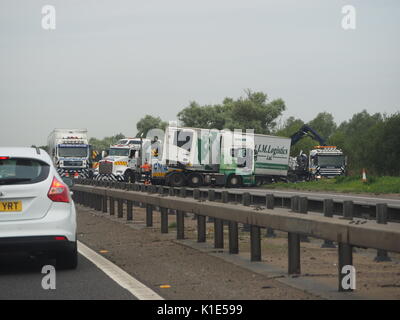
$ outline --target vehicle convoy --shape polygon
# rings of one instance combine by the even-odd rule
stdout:
[[[0,147],[0,253],[6,253],[25,252],[32,255],[41,255],[45,254],[56,259],[56,268],[61,269],[73,269],[77,267],[78,259],[76,234],[77,230],[75,205],[71,198],[68,186],[62,179],[54,166],[50,157],[44,150],[36,148],[10,148]],[[72,178],[63,178],[67,181],[72,182]]]
[[[54,129],[50,134],[48,138],[48,151],[55,165],[60,176],[71,176],[76,177],[89,178],[93,172],[91,171],[90,146],[88,142],[87,129]]]
[[[98,168],[94,172],[94,180],[117,181],[124,181],[128,182],[143,181],[144,175],[140,167],[145,160],[150,158],[150,151],[148,151],[150,146],[150,139],[134,138],[125,138],[120,140],[114,145],[110,146],[109,150],[103,152],[102,158],[99,162]]]
[[[338,176],[346,175],[346,158],[342,150],[339,149],[335,146],[327,146],[325,140],[313,129],[307,125],[304,125],[303,127],[291,136],[291,146],[295,145],[300,139],[308,135],[319,142],[320,146],[315,146],[310,152],[308,156],[302,153],[298,156],[290,159],[290,169],[288,177],[290,181],[322,179],[322,177],[331,178]]]

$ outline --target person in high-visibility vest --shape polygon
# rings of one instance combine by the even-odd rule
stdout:
[[[145,162],[145,163],[140,167],[143,171],[145,175],[145,182],[143,183],[147,184],[150,184],[150,180],[151,166],[147,161],[146,159]]]

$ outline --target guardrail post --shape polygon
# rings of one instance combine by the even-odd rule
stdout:
[[[300,235],[295,233],[290,233],[289,231],[288,236],[288,274],[300,274],[301,272],[300,255]]]
[[[214,248],[223,248],[224,246],[224,235],[223,230],[224,232],[223,225],[224,227],[223,222],[221,219],[216,219],[218,218],[214,219]]]
[[[343,201],[343,218],[346,219],[351,220],[353,219],[354,209],[354,205],[353,201],[349,200],[345,200],[347,201]]]
[[[379,203],[377,204],[376,205],[376,220],[378,224],[387,224],[387,204],[385,203]],[[376,257],[374,259],[375,262],[380,262],[391,261],[391,259],[388,255],[388,252],[385,250],[379,249],[378,248]]]
[[[211,189],[209,189],[208,192],[207,197],[208,201],[215,201],[215,190]],[[215,222],[215,219],[214,218],[209,216],[207,222]]]
[[[229,253],[232,254],[238,254],[239,252],[239,244],[238,227],[238,223],[234,221],[229,221]]]
[[[152,227],[153,225],[153,206],[150,204],[146,204],[146,226],[148,227]]]
[[[105,194],[102,199],[103,201],[102,207],[102,211],[103,213],[107,213],[108,207],[107,209],[108,204],[107,197]]]
[[[193,190],[193,198],[197,200],[200,200],[200,190],[196,188],[196,189]]]
[[[98,200],[97,202],[98,196],[96,194],[92,194],[92,209],[97,210],[98,206]]]
[[[261,242],[260,231],[260,227],[253,225],[251,225],[250,237],[251,251],[251,261],[261,261]]]
[[[323,204],[323,212],[325,217],[333,218],[333,209],[334,203],[332,199],[324,199]],[[332,240],[324,240],[323,245],[322,243],[321,248],[336,248],[336,246]]]
[[[127,200],[127,221],[132,221],[133,219],[133,202],[131,200]]]
[[[228,203],[229,201],[229,195],[228,191],[222,191],[221,196],[221,202],[224,203]]]
[[[274,209],[275,203],[275,199],[273,194],[267,194],[266,197],[266,208],[271,210]],[[276,234],[272,228],[267,228],[266,237],[271,238],[275,238],[276,236]]]
[[[200,200],[201,194],[200,190],[196,188],[194,189],[193,190],[193,198],[196,200]],[[193,214],[193,220],[195,220],[197,215],[195,214]]]
[[[177,234],[177,239],[184,239],[184,212],[179,210],[177,210],[176,215]]]
[[[298,212],[298,208],[299,204],[298,205],[299,200],[299,196],[292,196],[291,199],[291,210],[294,212]]]
[[[115,213],[115,202],[113,197],[110,197],[110,215],[114,215]]]
[[[346,243],[340,243],[339,241],[338,246],[338,266],[339,280],[338,287],[340,292],[349,291],[353,291],[351,288],[347,289],[343,288],[342,284],[343,278],[347,275],[343,273],[342,274],[343,267],[347,265],[353,266],[353,253],[352,246]]]
[[[123,199],[118,199],[118,213],[117,217],[120,218],[124,217],[123,216]]]
[[[251,197],[250,193],[246,192],[244,194],[243,192],[242,199],[242,205],[245,206],[250,206],[251,202]]]
[[[88,192],[84,192],[84,205],[87,207],[91,206],[90,205],[90,194]]]
[[[202,242],[206,242],[206,217],[201,215],[197,215],[197,242],[201,243]]]
[[[102,199],[106,197],[103,195],[99,195],[98,198],[98,210],[103,212],[103,207],[102,209],[104,201],[104,200]]]
[[[307,214],[308,212],[308,198],[306,197],[299,197],[298,202],[298,212],[303,214]],[[301,235],[300,237],[300,241],[303,242],[310,242],[309,237],[305,235]]]
[[[160,208],[161,214],[161,233],[168,233],[168,209],[163,207]]]
[[[242,205],[245,206],[250,206],[251,201],[251,197],[250,193],[246,192],[242,194]],[[248,232],[250,231],[250,225],[248,224],[243,224],[243,231]]]

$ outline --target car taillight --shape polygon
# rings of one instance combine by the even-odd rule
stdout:
[[[50,188],[48,193],[48,197],[54,202],[64,202],[69,203],[70,201],[69,191],[67,186],[58,180],[54,177]]]
[[[7,160],[10,158],[7,156],[0,156],[0,160]]]

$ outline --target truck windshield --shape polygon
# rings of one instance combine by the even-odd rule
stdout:
[[[319,155],[318,158],[318,165],[321,166],[333,166],[338,167],[344,165],[345,157],[342,155]]]
[[[59,157],[87,157],[88,153],[88,148],[87,146],[83,147],[79,147],[73,146],[75,147],[58,147],[58,153]]]
[[[129,149],[117,148],[111,148],[109,151],[109,156],[128,156],[129,152]]]

